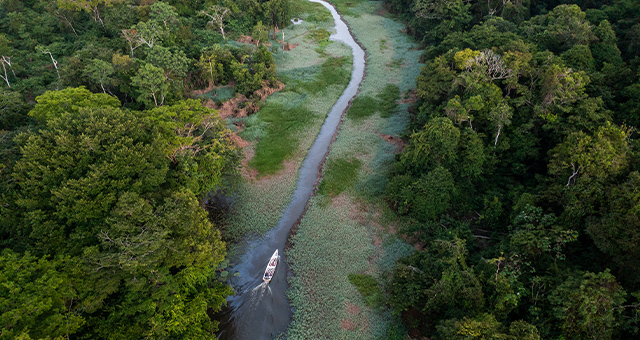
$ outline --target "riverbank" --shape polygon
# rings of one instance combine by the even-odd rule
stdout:
[[[333,339],[368,339],[393,336],[395,322],[384,304],[384,297],[375,298],[375,294],[381,294],[389,280],[389,276],[398,258],[411,252],[412,248],[394,236],[394,222],[388,218],[388,207],[380,197],[386,185],[386,176],[394,156],[401,148],[398,137],[408,122],[408,110],[412,96],[408,91],[415,87],[415,78],[419,73],[418,59],[421,53],[407,35],[403,34],[404,26],[384,16],[385,12],[379,2],[351,2],[333,1],[361,45],[367,52],[366,76],[354,105],[346,114],[326,162],[318,192],[310,201],[295,235],[291,237],[287,257],[293,273],[289,295],[295,312],[286,338],[295,339],[326,338]],[[365,298],[349,279],[349,274],[369,275],[382,290],[369,292],[359,289],[374,298]],[[398,105],[388,105],[388,93],[393,93],[393,85],[400,97],[392,100]],[[380,106],[389,110],[380,113]]]

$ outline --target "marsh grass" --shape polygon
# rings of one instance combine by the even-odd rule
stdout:
[[[301,83],[298,86],[309,94],[318,94],[328,87],[341,84],[347,85],[350,79],[351,73],[351,67],[352,63],[351,59],[344,57],[330,57],[321,65],[319,72],[316,76],[315,80],[309,82]]]
[[[309,9],[310,14],[318,14],[315,19],[301,15],[304,22],[299,25],[290,25],[284,29],[285,39],[288,43],[300,45],[289,51],[274,54],[277,65],[278,75],[286,86],[284,90],[269,97],[263,106],[263,110],[248,117],[236,119],[229,123],[240,122],[245,126],[240,136],[251,143],[245,150],[246,154],[255,156],[257,167],[266,172],[258,175],[258,179],[247,179],[240,187],[235,195],[231,213],[228,218],[224,237],[230,246],[230,258],[236,260],[251,240],[259,238],[276,225],[282,213],[290,201],[295,188],[298,168],[319,131],[326,115],[339,97],[350,79],[351,63],[349,58],[351,51],[349,47],[340,43],[330,43],[323,50],[323,56],[316,53],[317,44],[306,38],[307,32],[320,28],[333,30],[332,20],[324,21],[317,18],[332,17],[322,5],[301,0],[302,5]],[[318,86],[328,86],[312,95],[301,86],[315,82],[320,78],[331,80],[331,76],[326,74],[330,67],[326,67],[322,76],[322,66],[329,58],[343,58],[342,68],[335,71],[345,74],[338,78],[344,81],[330,81]],[[278,139],[280,133],[286,133],[285,139]],[[284,163],[284,170],[272,172],[276,168],[282,169]],[[272,155],[278,162],[269,160]],[[287,150],[282,149],[288,145]]]
[[[361,165],[361,161],[355,158],[349,159],[333,158],[326,163],[323,173],[323,177],[318,189],[318,192],[323,195],[336,196],[343,192],[343,191],[352,187],[356,181],[358,171]]]
[[[397,102],[400,98],[400,91],[397,85],[393,84],[387,84],[381,91],[377,96],[379,104],[379,109],[381,113],[382,117],[388,118],[395,112],[398,106]]]
[[[292,248],[287,253],[293,274],[289,295],[294,309],[293,321],[287,334],[289,339],[406,339],[406,332],[387,307],[386,300],[391,275],[398,259],[411,253],[414,249],[389,231],[395,230],[393,215],[382,198],[387,176],[398,148],[382,139],[381,134],[400,136],[409,120],[408,104],[397,104],[400,95],[415,87],[415,80],[421,65],[417,63],[420,53],[410,38],[400,33],[404,25],[374,14],[381,8],[380,2],[332,0],[358,39],[367,50],[367,75],[360,88],[360,93],[345,116],[336,140],[331,146],[318,192],[309,202],[307,212],[300,224],[296,235],[291,238]],[[347,169],[349,160],[357,160],[357,166]],[[356,280],[350,281],[349,273],[360,275]],[[339,187],[337,196],[328,188]],[[380,293],[376,295],[373,282]]]
[[[356,120],[363,119],[368,117],[372,115],[378,111],[378,101],[374,98],[370,96],[366,95],[362,95],[356,97],[352,102],[351,106],[347,112],[346,116],[351,119]]]
[[[283,168],[282,164],[284,160],[291,157],[298,149],[297,133],[308,125],[313,118],[313,113],[305,107],[303,98],[295,93],[277,94],[278,97],[268,102],[260,111],[258,118],[246,121],[247,126],[244,135],[257,138],[256,153],[249,165],[258,171],[262,175],[275,173]]]
[[[353,284],[357,289],[360,294],[363,298],[366,305],[370,307],[377,308],[382,307],[383,299],[382,292],[375,278],[370,275],[362,274],[357,274],[350,273],[348,276],[349,282]]]

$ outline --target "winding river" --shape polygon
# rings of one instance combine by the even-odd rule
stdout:
[[[230,269],[238,273],[231,282],[236,294],[228,299],[228,305],[223,315],[218,339],[245,339],[249,340],[271,339],[285,332],[291,320],[292,311],[285,293],[288,287],[287,278],[289,269],[284,257],[282,257],[274,276],[268,285],[262,281],[262,276],[269,258],[275,249],[279,249],[279,254],[284,254],[284,247],[291,228],[302,215],[313,190],[321,169],[321,164],[328,151],[332,138],[349,103],[357,93],[360,84],[364,76],[365,64],[365,52],[355,41],[347,26],[333,6],[323,0],[308,0],[321,4],[331,12],[334,19],[336,32],[330,36],[330,40],[342,42],[351,47],[353,56],[353,68],[350,82],[329,113],[314,143],[310,149],[300,169],[298,183],[290,203],[282,215],[277,225],[263,238],[250,244],[238,265]]]

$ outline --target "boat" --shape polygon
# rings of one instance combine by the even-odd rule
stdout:
[[[278,261],[278,251],[277,248],[271,257],[267,266],[264,273],[263,280],[267,282],[270,282],[274,274]]]

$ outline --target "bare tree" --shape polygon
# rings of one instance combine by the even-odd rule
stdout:
[[[495,53],[491,50],[484,50],[479,55],[474,58],[475,64],[485,66],[487,69],[487,73],[491,78],[493,80],[504,79],[508,78],[513,77],[512,69],[506,67],[502,58],[500,55]],[[473,66],[473,63],[468,64]]]
[[[11,87],[9,82],[8,77],[6,66],[12,67],[10,57],[8,56],[2,56],[2,59],[1,57],[0,62],[2,65],[4,73],[4,76],[0,75],[0,78],[4,79],[8,86],[9,87]],[[15,77],[15,72],[14,75]]]
[[[51,52],[49,51],[45,51],[44,49],[40,51],[45,54],[49,54],[50,58],[51,58],[52,62],[53,65],[56,70],[59,80],[60,78],[60,76],[58,66],[57,67],[58,63],[57,60],[53,57]]]
[[[133,29],[124,29],[120,31],[123,37],[127,42],[129,44],[131,57],[133,58],[133,54],[134,50],[143,45],[143,41],[142,43],[137,37],[137,30]]]
[[[230,11],[228,8],[220,6],[215,5],[210,7],[207,11],[201,11],[200,13],[212,19],[207,23],[218,27],[225,40],[226,40],[224,29],[224,20],[228,15]]]

